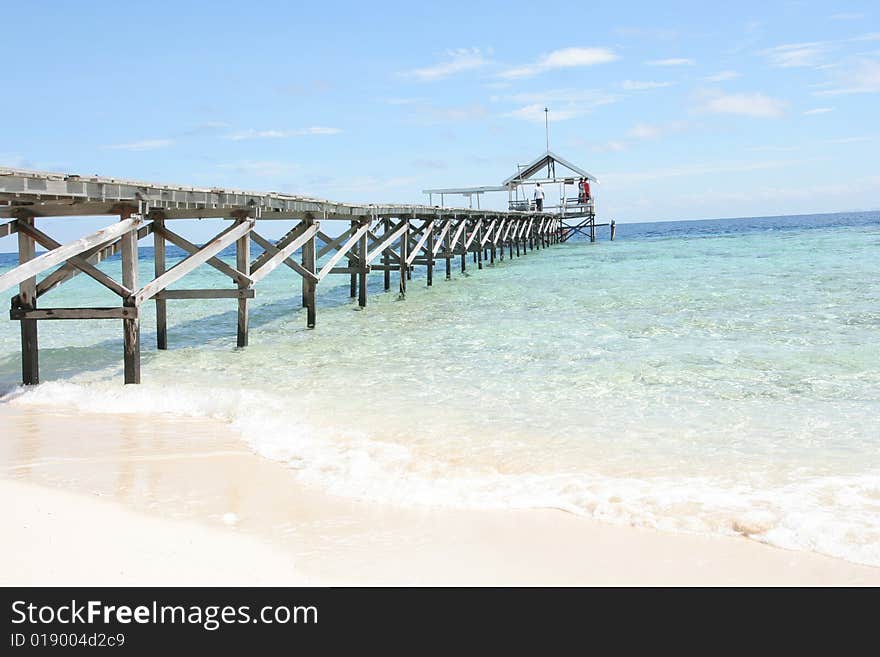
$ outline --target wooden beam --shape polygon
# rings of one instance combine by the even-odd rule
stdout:
[[[46,277],[37,284],[37,296],[39,297],[83,272],[70,264],[64,264]],[[121,241],[117,240],[110,244],[97,246],[82,253],[81,257],[94,265],[118,253],[121,248]],[[138,240],[142,239],[153,232],[153,222],[138,229]]]
[[[30,259],[12,270],[0,276],[0,291],[10,288],[23,282],[49,268],[66,261],[86,251],[95,246],[109,242],[126,233],[140,224],[142,219],[139,217],[126,219],[62,246]]]
[[[201,248],[175,233],[171,231],[163,224],[161,227],[155,225],[154,229],[161,232],[161,235],[171,243],[192,255],[199,252]],[[252,281],[249,276],[232,267],[216,256],[207,260],[206,263],[233,279],[238,283],[250,284]]]
[[[406,222],[403,222],[394,227],[390,235],[384,233],[382,242],[373,251],[369,252],[366,258],[367,263],[372,262],[377,257],[383,253],[407,230]]]
[[[229,227],[214,238],[199,250],[177,264],[163,274],[146,285],[135,294],[135,304],[139,305],[156,293],[164,289],[213,257],[218,253],[248,234],[254,225],[254,219],[244,220]],[[238,271],[242,270],[242,263],[238,263]],[[249,278],[247,285],[252,284],[253,279]]]
[[[493,219],[488,227],[486,232],[483,236],[480,241],[480,246],[484,245],[491,237],[497,223],[497,219]]]
[[[477,236],[482,226],[483,219],[479,219],[470,236],[466,241],[465,246],[465,250],[469,249],[474,240]]]
[[[255,297],[255,292],[253,288],[230,289],[186,289],[170,290],[166,289],[155,294],[153,298],[159,300],[216,299],[235,299],[246,298],[250,299]]]
[[[319,281],[323,279],[333,268],[338,261],[347,254],[350,249],[355,245],[362,235],[370,228],[368,224],[359,226],[342,246],[322,267],[317,276]]]
[[[8,236],[14,233],[18,230],[17,220],[13,220],[0,225],[0,238]]]
[[[96,308],[46,308],[29,310],[20,308],[10,310],[10,319],[38,321],[45,320],[76,320],[99,319],[136,319],[138,315],[138,307],[121,306],[123,307]]]
[[[79,256],[72,256],[67,262],[74,267],[78,269],[106,287],[121,297],[126,297],[131,295],[132,291],[117,282],[83,258]],[[58,242],[32,225],[23,222],[20,227],[20,231],[26,232],[44,247],[50,250],[60,248],[62,245]]]
[[[284,264],[296,272],[304,278],[309,278],[313,280],[317,280],[317,276],[311,271],[290,257],[283,259]],[[266,238],[260,235],[255,231],[251,231],[251,238],[262,248],[271,253],[279,253],[278,247]]]
[[[419,239],[411,253],[408,254],[407,262],[408,266],[419,253],[427,240],[429,235],[433,229],[434,221],[432,220],[425,224],[430,226],[426,231],[423,225],[423,233]]]
[[[275,253],[270,253],[268,248],[261,257],[257,258],[251,266],[250,276],[254,284],[260,281],[297,250],[317,233],[318,225],[301,224],[287,234],[274,245]]]
[[[444,240],[452,224],[452,220],[448,220],[444,222],[440,232],[437,236],[435,243],[432,250],[432,255],[435,257],[444,244]]]

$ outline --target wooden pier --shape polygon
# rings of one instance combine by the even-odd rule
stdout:
[[[18,294],[12,298],[10,318],[21,323],[22,383],[39,383],[38,321],[46,320],[122,320],[125,383],[140,383],[141,313],[151,303],[155,305],[158,349],[168,349],[167,303],[179,299],[234,299],[238,307],[237,345],[244,348],[248,343],[248,308],[258,282],[283,264],[301,278],[301,299],[309,329],[316,326],[316,295],[318,284],[332,273],[350,276],[350,294],[362,307],[367,305],[367,276],[372,272],[383,272],[385,291],[391,290],[392,275],[398,279],[398,294],[404,298],[415,267],[425,267],[428,287],[433,284],[438,265],[449,280],[455,259],[464,273],[470,256],[477,269],[564,241],[574,232],[558,215],[548,212],[487,210],[414,205],[357,205],[291,195],[153,184],[104,177],[57,174],[0,168],[0,217],[10,221],[0,224],[0,237],[17,234],[19,265],[0,276],[0,291],[18,287]],[[83,272],[119,297],[119,305],[111,307],[40,307],[38,298]],[[114,216],[109,226],[63,245],[37,227],[40,217]],[[201,246],[180,236],[176,223],[204,217],[226,219],[230,225]],[[174,289],[170,287],[202,264],[213,267],[229,278],[228,289]],[[154,278],[148,282],[138,281],[139,262],[138,241],[151,235],[154,241]],[[293,221],[293,227],[277,241],[267,239],[257,231],[262,221]],[[120,253],[123,279],[119,282],[97,267],[99,262]],[[172,267],[166,267],[166,245],[170,243],[189,254]],[[235,266],[221,260],[219,254],[234,244],[236,252]],[[263,252],[251,260],[252,244]],[[327,229],[335,221],[342,233]],[[37,244],[47,250],[37,256]]]

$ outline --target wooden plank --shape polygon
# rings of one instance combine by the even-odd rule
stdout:
[[[317,281],[317,276],[312,272],[299,263],[294,260],[290,257],[283,260],[284,263],[304,278],[310,278]],[[272,253],[276,253],[280,250],[271,241],[260,235],[255,231],[251,231],[251,238],[262,248]]]
[[[78,269],[106,287],[121,297],[127,297],[133,292],[126,287],[118,283],[105,273],[100,270],[83,258],[79,256],[72,256],[67,262],[74,267]],[[59,248],[63,245],[52,238],[35,227],[27,223],[22,223],[20,227],[20,231],[26,232],[44,247],[51,250]]]
[[[223,231],[195,253],[183,260],[139,290],[135,295],[135,304],[139,305],[156,293],[164,289],[210,259],[218,253],[248,234],[253,227],[255,222],[252,218],[235,224]],[[242,271],[242,263],[238,262],[237,270]],[[251,285],[254,280],[249,278],[249,282],[242,285]]]
[[[178,300],[201,299],[235,299],[246,298],[251,299],[255,297],[255,290],[251,288],[225,289],[212,289],[186,289],[170,290],[166,289],[155,294],[153,298],[159,300]]]
[[[418,255],[427,240],[429,235],[433,229],[434,222],[431,219],[423,228],[423,233],[419,239],[411,253],[408,254],[408,259],[407,264],[411,264],[412,260]],[[430,226],[425,230],[426,226]]]
[[[399,224],[392,229],[394,231],[388,236],[383,235],[383,239],[380,245],[367,254],[367,263],[372,262],[377,257],[385,252],[407,229],[406,223],[404,222]]]
[[[265,258],[258,258],[251,267],[250,276],[254,283],[261,280],[289,257],[317,233],[318,225],[302,225],[281,239],[274,247],[276,252]],[[264,254],[269,254],[268,248]]]
[[[38,321],[45,320],[79,320],[102,319],[137,319],[139,311],[137,307],[121,306],[122,307],[86,308],[45,308],[32,310],[20,308],[10,310],[10,319]]]
[[[21,283],[49,268],[66,261],[95,246],[109,242],[115,239],[139,225],[143,219],[139,217],[126,219],[62,246],[35,257],[27,261],[8,272],[0,276],[0,291],[5,290]]]
[[[322,280],[333,268],[340,259],[346,255],[351,248],[355,245],[362,235],[369,229],[369,225],[363,225],[358,228],[354,232],[336,253],[326,262],[318,273],[318,281]]]
[[[250,284],[252,281],[249,276],[232,267],[216,256],[207,260],[206,263],[234,280],[238,283]],[[163,237],[171,243],[192,255],[199,252],[201,248],[175,233],[171,231],[163,224],[162,228],[155,226],[155,230],[160,231]]]

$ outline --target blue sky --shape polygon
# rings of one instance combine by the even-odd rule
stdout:
[[[495,184],[544,151],[543,106],[550,107],[552,149],[599,177],[599,214],[622,221],[746,216],[879,208],[880,174],[876,155],[880,133],[880,9],[872,2],[741,2],[722,7],[700,2],[539,3],[161,2],[32,2],[5,2],[1,165],[107,175],[175,183],[281,191],[352,201],[423,202],[422,188]]]

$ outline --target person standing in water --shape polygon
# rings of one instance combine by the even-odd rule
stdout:
[[[544,191],[540,183],[537,183],[534,193],[534,198],[536,206],[536,210],[539,212],[543,211]]]

